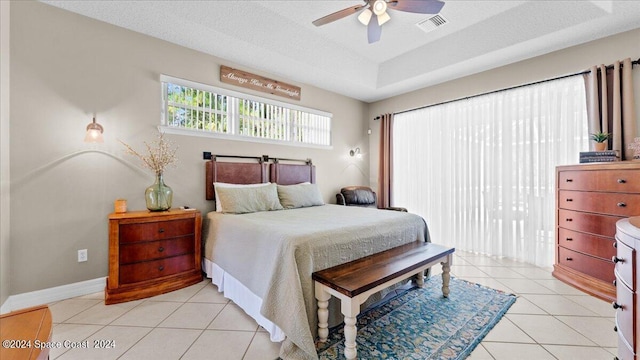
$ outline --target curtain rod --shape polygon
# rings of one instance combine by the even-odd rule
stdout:
[[[496,93],[519,88],[543,83],[551,81],[558,80],[570,77],[582,75],[586,74],[590,72],[590,70],[586,70],[579,72],[575,73],[556,77],[552,78],[529,83],[519,85],[487,92],[468,96],[455,99],[433,104],[423,106],[401,111],[395,112],[394,115],[431,107],[450,103],[462,100],[466,100],[480,96]],[[640,58],[631,62],[632,66],[640,64]],[[610,69],[614,67],[614,65],[608,65],[605,69]],[[373,119],[378,120],[382,117],[378,116]]]

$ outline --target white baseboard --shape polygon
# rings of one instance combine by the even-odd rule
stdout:
[[[25,308],[38,305],[46,304],[75,297],[103,291],[106,285],[106,277],[103,277],[94,279],[35,291],[9,296],[0,308],[0,314]]]

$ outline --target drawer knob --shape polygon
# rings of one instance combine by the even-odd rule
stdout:
[[[618,205],[616,206],[621,207],[626,207],[626,203],[624,202],[620,202],[616,204]]]
[[[568,178],[564,181],[569,182],[573,182],[573,179]]]
[[[568,222],[572,222],[572,218],[566,218],[567,223]]]
[[[160,265],[158,268],[159,271],[163,271],[164,270],[164,266]]]
[[[572,261],[574,259],[571,257],[566,257],[567,262],[568,261]]]
[[[617,248],[617,242],[614,241],[613,243],[613,247],[616,248]]]
[[[617,332],[618,330],[617,326],[614,326],[614,332]]]
[[[164,248],[163,247],[159,247],[158,250],[159,252],[163,252],[164,250]]]
[[[617,285],[617,280],[614,279],[612,283],[615,288]]]
[[[612,262],[614,263],[618,263],[619,262],[624,263],[624,259],[618,258],[617,256],[613,256],[612,258]]]
[[[614,309],[622,309],[623,307],[623,306],[618,304],[615,302],[613,302],[612,305]]]
[[[626,182],[626,180],[624,179],[618,179],[617,182],[621,184],[627,183]]]
[[[566,241],[572,241],[574,240],[570,237],[568,237],[567,236]]]
[[[571,198],[567,198],[566,200],[567,202],[571,202],[574,200]]]
[[[164,233],[165,229],[164,231],[164,228],[160,228],[159,231],[159,233]]]

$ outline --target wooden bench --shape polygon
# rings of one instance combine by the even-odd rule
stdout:
[[[320,342],[326,342],[328,335],[328,301],[332,295],[341,300],[341,311],[344,316],[345,354],[346,359],[355,359],[357,355],[356,342],[356,317],[359,313],[361,305],[370,295],[419,273],[418,285],[422,287],[424,283],[423,271],[440,262],[443,270],[442,277],[443,281],[442,288],[443,295],[447,297],[449,293],[450,271],[454,249],[431,243],[421,242],[414,242],[320,271],[315,272],[311,275],[315,285],[315,295],[318,305],[318,331]]]

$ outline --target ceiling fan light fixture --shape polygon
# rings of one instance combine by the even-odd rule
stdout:
[[[358,20],[364,25],[367,26],[373,14],[371,10],[367,9],[366,9],[358,16]]]
[[[378,19],[378,23],[380,26],[387,22],[391,19],[387,12],[386,12],[381,15],[378,15],[377,17]]]
[[[376,0],[374,4],[373,5],[373,13],[378,16],[380,16],[386,13],[387,7],[387,5],[385,1],[383,0]]]

